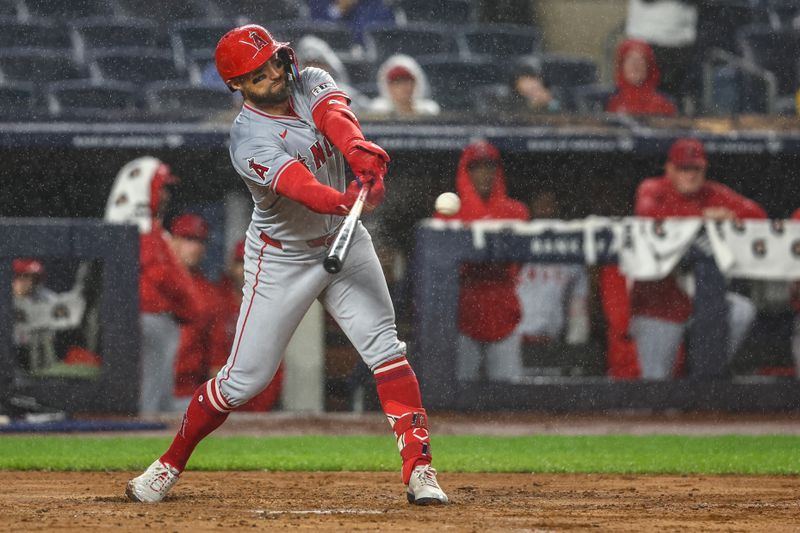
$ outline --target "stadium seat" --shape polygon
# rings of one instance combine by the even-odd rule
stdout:
[[[734,53],[737,49],[737,30],[747,25],[764,22],[764,10],[758,7],[759,2],[754,2],[750,0],[727,0],[723,1],[708,1],[700,3],[699,10],[696,45],[702,58],[704,51],[713,48],[719,48]]]
[[[12,20],[1,20],[0,25],[0,50],[7,50],[11,48],[27,48],[50,51],[72,51],[73,43],[67,26],[59,23],[39,20],[35,21],[19,22]]]
[[[61,21],[68,21],[73,19],[89,17],[113,17],[118,15],[114,3],[107,0],[69,0],[65,1],[43,0],[24,0],[24,4],[27,9],[28,14],[33,18],[43,18]]]
[[[355,85],[374,83],[376,82],[376,76],[377,68],[375,64],[366,58],[350,58],[342,57],[341,60],[347,71],[351,83]]]
[[[471,96],[473,103],[473,108],[476,113],[486,116],[492,116],[502,112],[504,108],[504,102],[509,98],[510,90],[509,86],[506,84],[495,83],[476,87],[471,92]]]
[[[48,84],[45,89],[49,113],[52,118],[63,119],[91,119],[99,121],[108,121],[134,119],[141,111],[139,92],[136,85],[127,83],[111,82],[92,82],[84,80],[71,81]]]
[[[146,106],[149,112],[160,117],[181,120],[208,120],[221,113],[234,111],[237,101],[233,93],[225,89],[221,90],[178,82],[159,83],[147,85],[145,93]]]
[[[180,21],[209,18],[210,16],[210,10],[207,2],[199,0],[159,0],[157,12],[153,12],[153,4],[152,0],[116,0],[124,12],[124,15],[132,17],[143,17],[150,18],[161,25],[166,25]]]
[[[307,11],[304,3],[296,0],[210,0],[210,5],[215,12],[214,17],[237,18],[240,22],[257,23],[262,23],[272,31],[272,26],[277,26],[273,21],[294,20],[307,17]]]
[[[456,25],[463,25],[474,21],[476,17],[474,7],[475,3],[471,0],[399,0],[394,4],[401,12],[406,21],[412,23],[444,23]]]
[[[580,113],[589,114],[596,114],[605,112],[607,102],[616,89],[613,86],[600,84],[591,84],[589,85],[582,85],[574,87],[570,91],[575,110]]]
[[[499,80],[504,81],[507,75],[502,66],[496,62],[482,59],[466,60],[455,60],[444,58],[422,58],[419,62],[430,82],[434,99],[445,110],[456,112],[469,110],[473,107],[472,91],[481,86],[497,84]]]
[[[11,19],[15,19],[19,17],[19,8],[18,10],[19,2],[16,0],[0,0],[0,17]]]
[[[92,54],[89,65],[93,79],[100,80],[112,80],[130,82],[138,84],[159,81],[187,79],[187,74],[176,66],[172,52],[168,51],[154,51],[150,49],[131,49],[115,49],[96,52]]]
[[[326,42],[341,58],[346,57],[350,57],[354,42],[351,30],[347,27],[339,24],[322,21],[313,21],[300,19],[275,29],[273,34],[276,39],[280,39],[287,40],[296,44],[304,35],[313,35]]]
[[[87,19],[80,19],[71,23],[76,40],[76,49],[79,58],[84,58],[87,53],[115,48],[154,48],[160,44],[169,45],[159,42],[159,33],[158,28],[154,21],[147,19],[120,18],[109,20],[95,17]]]
[[[228,19],[223,20],[195,20],[183,21],[176,24],[171,32],[171,40],[176,59],[180,65],[189,65],[193,59],[198,57],[202,58],[206,57],[212,58],[217,43],[224,34],[236,25],[235,21]]]
[[[66,80],[88,78],[88,72],[74,61],[71,53],[51,51],[43,55],[41,49],[29,48],[24,49],[0,50],[0,82],[6,83],[12,81],[24,81],[40,83],[49,82],[56,80]]]
[[[453,31],[441,26],[421,25],[404,27],[381,27],[368,29],[366,36],[366,42],[369,55],[379,62],[394,54],[401,53],[409,55],[416,58],[433,55],[454,55],[458,53],[458,46]]]
[[[501,59],[538,53],[540,49],[540,36],[536,29],[529,26],[498,24],[483,24],[467,27],[463,32],[463,36],[466,52],[472,56],[487,56]]]
[[[776,77],[778,84],[778,95],[784,95],[794,93],[798,88],[797,59],[800,55],[800,31],[790,28],[777,30],[765,25],[745,26],[739,30],[738,39],[741,53],[745,59],[773,73]]]
[[[559,87],[564,89],[568,89],[576,86],[594,84],[597,80],[597,66],[592,60],[578,57],[558,55],[542,55],[541,59],[542,75],[547,84],[551,87]]]
[[[28,83],[11,83],[9,84],[0,85],[0,120],[11,121],[29,120],[33,119],[37,110],[36,105],[37,101],[34,86]]]

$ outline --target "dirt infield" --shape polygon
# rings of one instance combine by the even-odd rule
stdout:
[[[455,503],[446,507],[422,508],[408,505],[396,474],[378,473],[348,473],[187,472],[166,502],[158,505],[130,504],[123,495],[129,472],[84,473],[0,472],[0,531],[105,530],[136,531],[197,531],[219,529],[313,530],[318,531],[583,531],[686,531],[797,531],[800,523],[800,477],[547,475],[529,474],[441,474],[439,478]]]

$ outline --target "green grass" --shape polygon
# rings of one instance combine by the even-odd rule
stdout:
[[[482,472],[704,474],[800,474],[800,436],[736,436],[702,437],[664,436],[533,436],[516,437],[439,436],[433,442],[435,464],[441,471]],[[388,436],[319,436],[266,438],[250,437],[212,437],[201,443],[189,464],[190,470],[397,471],[400,459],[392,439]],[[64,436],[0,436],[0,470],[137,470],[146,466],[169,446],[169,438],[89,438]]]

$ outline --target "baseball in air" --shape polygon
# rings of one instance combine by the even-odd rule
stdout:
[[[454,215],[460,210],[461,202],[459,196],[452,192],[445,192],[438,196],[435,201],[435,209],[439,214],[447,216]]]

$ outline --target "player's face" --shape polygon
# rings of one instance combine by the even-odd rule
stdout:
[[[680,194],[687,195],[691,195],[697,193],[702,187],[705,182],[706,176],[706,168],[703,166],[679,166],[669,162],[666,165],[666,175],[673,186]]]
[[[232,82],[232,86],[240,91],[246,100],[261,108],[267,108],[285,103],[290,96],[288,78],[284,63],[278,58],[276,53],[264,65]]]
[[[178,237],[174,237],[172,241],[175,254],[184,266],[190,270],[198,268],[200,264],[205,256],[206,248],[206,242],[202,240]]]
[[[644,54],[638,50],[634,49],[627,53],[623,61],[623,76],[627,82],[637,87],[642,85],[647,78],[647,60]]]

